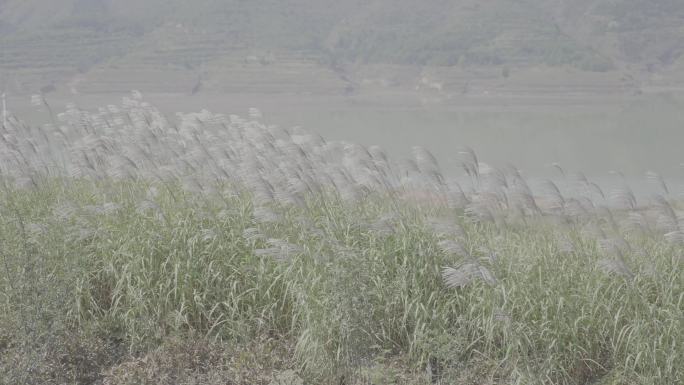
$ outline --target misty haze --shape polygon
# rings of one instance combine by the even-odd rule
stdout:
[[[0,0],[0,182],[0,384],[407,384],[489,384],[664,385],[684,382],[684,152],[684,0]]]

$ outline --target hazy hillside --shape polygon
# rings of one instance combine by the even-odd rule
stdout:
[[[193,80],[217,65],[248,61],[281,65],[282,61],[316,65],[336,71],[344,64],[385,64],[409,66],[501,66],[505,67],[568,66],[584,71],[609,71],[627,66],[651,72],[668,70],[684,52],[684,2],[673,0],[554,0],[493,0],[484,2],[479,0],[372,0],[368,1],[296,0],[202,0],[190,2],[177,0],[0,0],[0,85],[24,91],[61,82],[94,69],[176,70]]]

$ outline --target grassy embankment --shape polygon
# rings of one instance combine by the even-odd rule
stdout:
[[[414,165],[399,173],[377,148],[339,147],[300,132],[285,132],[235,118],[196,114],[173,125],[138,101],[127,100],[123,109],[112,107],[93,115],[76,111],[57,117],[63,128],[28,129],[15,121],[5,131],[2,186],[0,194],[0,384],[66,383],[71,384],[267,384],[277,377],[314,384],[512,384],[674,384],[682,381],[684,289],[678,207],[663,197],[646,208],[637,207],[628,190],[614,192],[609,199],[626,207],[613,211],[585,198],[569,198],[549,182],[545,199],[536,199],[518,173],[482,167],[473,154],[466,151],[463,165],[474,181],[465,191],[444,182],[428,152],[418,149]],[[433,186],[436,200],[428,204],[410,203],[399,196],[412,195],[405,175],[421,176],[419,186]]]
[[[681,252],[655,237],[634,239],[645,254],[624,256],[634,273],[607,274],[596,266],[603,258],[595,242],[582,237],[578,227],[508,226],[463,222],[457,211],[441,212],[444,221],[436,226],[429,221],[437,213],[408,207],[396,208],[374,198],[352,206],[332,198],[311,200],[306,208],[277,209],[256,214],[247,194],[199,197],[176,188],[139,183],[50,181],[31,191],[6,188],[2,191],[1,250],[3,263],[1,328],[3,381],[10,383],[45,381],[84,383],[103,375],[109,384],[174,381],[266,383],[272,372],[292,368],[315,383],[334,382],[343,374],[351,384],[365,375],[378,383],[426,383],[425,365],[447,384],[465,380],[474,383],[583,383],[608,375],[616,384],[675,383],[682,378],[682,299]],[[450,288],[442,268],[470,261],[486,272],[454,277],[464,286]],[[557,242],[563,236],[572,243]]]

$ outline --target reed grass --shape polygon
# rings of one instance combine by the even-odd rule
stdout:
[[[680,231],[679,205],[670,194],[641,207],[628,188],[604,198],[570,195],[550,181],[537,194],[515,170],[484,168],[471,149],[464,150],[464,168],[472,180],[459,186],[445,180],[433,155],[417,147],[415,167],[397,167],[381,150],[327,142],[312,135],[265,127],[256,122],[201,113],[172,124],[137,97],[92,116],[73,110],[74,119],[46,135],[6,131],[3,142],[3,184],[0,193],[0,384],[270,383],[282,373],[295,373],[296,379],[312,384],[671,384],[684,382],[684,291],[682,245],[671,233]],[[32,141],[53,149],[48,153],[25,145]],[[416,203],[417,191],[430,198]]]

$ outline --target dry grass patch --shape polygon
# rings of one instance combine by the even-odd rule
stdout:
[[[270,384],[277,373],[293,367],[291,345],[286,341],[263,337],[242,345],[214,342],[205,339],[175,338],[166,342],[158,348],[140,357],[130,357],[105,372],[103,384],[108,385],[175,385],[179,384],[228,385],[249,385]]]

